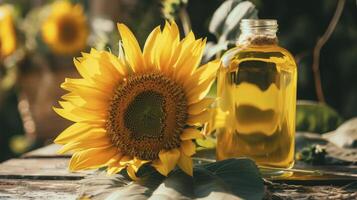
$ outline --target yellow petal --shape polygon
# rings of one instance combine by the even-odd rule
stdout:
[[[95,77],[100,77],[102,81],[106,83],[108,87],[110,84],[110,86],[114,85],[115,86],[118,81],[121,77],[122,76],[117,69],[110,61],[109,56],[108,58],[107,54],[102,53],[101,56],[101,58],[97,60],[100,67],[99,69],[100,73],[100,75]]]
[[[115,167],[108,167],[107,172],[107,174],[112,175],[116,174],[123,170],[125,167],[125,166],[118,167],[114,166]]]
[[[66,78],[64,83],[61,84],[61,88],[77,94],[84,99],[91,99],[95,95],[96,99],[105,101],[111,98],[112,90],[109,89],[111,88],[98,88],[85,82],[84,79],[72,79]]]
[[[170,21],[171,27],[171,38],[173,39],[173,43],[174,43],[178,44],[180,38],[179,29],[176,23],[174,22],[176,21],[172,21],[171,23]]]
[[[62,96],[61,98],[64,100],[65,100],[78,107],[81,106],[82,106],[87,102],[84,99],[77,95],[71,92],[69,93],[68,93]]]
[[[188,99],[189,104],[195,103],[200,101],[201,100],[206,96],[215,80],[215,77],[210,78],[212,79],[208,79],[201,84],[193,88],[187,93]]]
[[[183,154],[181,154],[181,155],[178,162],[178,166],[187,174],[191,176],[193,176],[193,165],[192,158]]]
[[[147,66],[150,67],[154,65],[155,54],[155,48],[157,44],[158,46],[157,37],[161,34],[160,27],[161,26],[158,26],[150,33],[145,43],[144,47],[143,56]]]
[[[56,113],[64,118],[74,122],[89,121],[96,122],[100,122],[101,125],[104,118],[105,119],[106,114],[105,110],[95,112],[78,107],[75,106],[69,102],[65,102],[61,101],[59,102],[63,109],[53,107],[53,109]]]
[[[171,33],[171,28],[170,24],[166,21],[165,26],[162,32],[159,37],[160,43],[161,44],[157,49],[156,61],[157,61],[156,65],[159,66],[162,72],[167,74],[171,73],[168,71],[172,71],[172,66],[169,66],[169,65],[171,58],[173,46],[173,39]],[[169,45],[164,45],[167,44]]]
[[[82,106],[77,106],[72,103],[69,101],[60,101],[58,102],[62,108],[73,114],[79,115],[84,117],[87,119],[104,119],[107,114],[107,105],[100,107],[98,107],[102,109],[95,109],[86,107],[84,106],[88,106],[87,104],[94,107],[95,104],[91,102],[87,102]]]
[[[53,107],[52,109],[59,115],[64,118],[74,122],[79,122],[85,120],[87,119],[82,116],[75,115],[71,113],[64,109],[58,108]]]
[[[192,128],[186,128],[180,136],[180,139],[183,140],[190,140],[198,138],[202,138],[203,137],[202,133],[198,129]]]
[[[182,44],[180,47],[181,51],[176,63],[175,64],[175,78],[178,82],[183,83],[186,77],[184,75],[192,66],[190,66],[193,62],[196,48],[194,47],[198,45],[198,41],[194,41],[188,44]]]
[[[182,63],[186,61],[189,57],[191,53],[191,51],[195,45],[195,37],[192,31],[187,35],[187,36],[178,43],[177,47],[172,50],[174,50],[172,58],[172,66],[176,68],[176,75],[177,75],[179,70],[183,67]]]
[[[196,153],[196,147],[194,143],[193,144],[192,140],[186,140],[181,142],[181,146],[180,148],[181,152],[185,154],[187,156],[191,156]]]
[[[78,107],[69,102],[63,101],[59,101],[59,103],[61,106],[66,112],[76,116],[78,116],[84,119],[85,120],[96,120],[105,119],[107,115],[106,109],[99,110],[85,109],[87,108]]]
[[[167,176],[169,172],[170,172],[173,170],[177,163],[180,156],[180,150],[176,149],[171,149],[173,150],[161,150],[159,154],[159,160],[154,161],[152,164],[152,166],[156,168],[158,172],[165,176]]]
[[[204,99],[196,103],[189,105],[188,109],[188,113],[192,115],[196,115],[202,112],[208,108],[209,108],[209,106],[216,100],[213,98],[204,98]]]
[[[108,52],[105,52],[105,56],[107,56],[109,60],[112,64],[122,76],[127,76],[129,68],[128,70],[128,68],[123,61],[119,59],[119,58]]]
[[[127,167],[124,165],[120,165],[120,160],[123,156],[119,151],[117,155],[116,155],[107,162],[108,165],[107,172],[108,175],[111,175],[115,174],[119,172],[125,168]]]
[[[140,168],[141,166],[149,162],[150,161],[144,160],[142,160],[135,157],[134,160],[133,164],[131,166],[136,173]]]
[[[124,155],[121,159],[119,163],[121,164],[119,165],[127,165],[135,163],[134,162],[133,157],[132,156]]]
[[[199,40],[195,42],[195,44],[190,51],[190,57],[187,57],[186,60],[183,61],[181,65],[182,65],[181,69],[179,71],[177,76],[180,78],[191,76],[192,74],[196,69],[200,63],[201,61],[205,45],[205,41],[206,40],[202,41]]]
[[[65,78],[65,80],[61,85],[62,88],[67,90],[70,91],[75,91],[76,89],[77,88],[88,87],[88,88],[100,91],[104,93],[109,92],[109,90],[107,90],[107,87],[98,87],[98,84],[93,83],[85,79],[79,79]]]
[[[102,113],[106,111],[109,103],[97,101],[87,100],[84,99],[72,92],[69,93],[61,97],[62,99],[67,101],[76,107],[79,107],[90,110],[100,113]]]
[[[100,139],[90,139],[79,141],[73,141],[66,144],[56,153],[63,154],[72,151],[74,152],[79,151],[80,151],[92,148],[109,147],[113,146],[109,138],[102,138]]]
[[[81,151],[74,153],[70,161],[69,168],[72,171],[74,171],[86,169],[92,169],[99,168],[105,166],[106,163],[118,152],[116,148],[117,147],[102,147],[98,148],[92,148]]]
[[[216,59],[218,60],[212,61],[200,67],[195,71],[190,79],[185,79],[184,86],[187,87],[194,87],[201,84],[208,79],[213,78],[211,77],[216,77],[217,72],[221,64],[220,60]]]
[[[120,162],[120,161],[123,156],[123,155],[118,149],[118,153],[107,162],[109,168],[110,167],[117,166],[115,167],[121,166],[119,162]]]
[[[127,61],[133,69],[135,72],[144,70],[145,69],[145,65],[144,65],[142,53],[139,45],[134,35],[133,34],[126,25],[118,23],[117,26],[121,36],[123,42],[123,46],[125,53],[125,57]]]
[[[79,60],[82,60],[82,58],[73,58],[73,61],[75,66],[77,70],[81,76],[82,77],[87,80],[90,81],[92,81],[91,76],[92,78],[92,74],[91,74],[87,71],[85,67],[82,66]]]
[[[96,139],[107,136],[106,135],[106,130],[100,127],[97,127],[94,125],[83,122],[79,122],[72,125],[63,131],[54,141],[55,143],[60,144],[64,144],[73,141],[78,141],[82,139],[88,138],[89,139]]]
[[[135,181],[139,180],[139,179],[136,175],[136,173],[132,166],[128,166],[127,168],[127,172],[130,178]]]
[[[187,124],[190,125],[195,126],[199,126],[210,121],[213,117],[213,111],[211,110],[206,110],[201,113],[197,115],[190,115],[187,120]]]

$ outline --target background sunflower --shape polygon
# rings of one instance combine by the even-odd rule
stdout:
[[[55,53],[62,54],[71,54],[76,53],[85,48],[86,46],[88,34],[88,27],[82,6],[79,4],[73,5],[68,1],[55,1],[50,7],[48,12],[49,16],[44,20],[42,27],[42,35],[43,39]]]
[[[13,14],[13,8],[9,5],[4,5],[0,6],[0,59],[2,59],[7,56],[14,52],[16,48],[16,34],[14,25]]]

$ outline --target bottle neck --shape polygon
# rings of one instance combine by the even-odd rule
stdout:
[[[238,40],[237,45],[252,45],[256,46],[265,45],[277,45],[278,43],[278,39],[276,33],[278,29],[278,25],[276,20],[271,20],[243,19],[240,26],[241,32],[241,34]]]

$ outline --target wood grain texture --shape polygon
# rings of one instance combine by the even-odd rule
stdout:
[[[95,175],[95,171],[84,171],[73,173],[68,171],[68,165],[71,154],[62,155],[58,155],[59,145],[52,144],[42,148],[32,151],[24,155],[20,158],[8,160],[0,164],[0,200],[17,199],[23,200],[34,199],[77,199],[82,193],[81,180],[91,175]],[[303,170],[319,170],[327,172],[344,173],[352,175],[348,177],[340,176],[312,176],[311,174],[297,173],[291,177],[266,182],[266,190],[265,199],[324,199],[331,197],[334,199],[357,199],[357,179],[353,176],[357,176],[357,166],[353,165],[347,166],[312,166],[299,163],[294,167]],[[93,185],[93,190],[101,189],[100,184],[97,186]]]
[[[75,180],[82,179],[86,175],[93,173],[93,171],[89,171],[77,172],[73,173],[69,172],[68,167],[69,159],[65,158],[30,158],[26,159],[13,159],[6,161],[0,165],[0,178],[17,179],[30,179],[53,180]]]
[[[61,155],[57,153],[58,151],[61,147],[61,145],[55,144],[50,144],[50,145],[34,150],[24,154],[24,155],[20,156],[23,158],[69,158],[71,157],[71,153],[68,153]]]
[[[51,200],[71,200],[76,199],[79,188],[79,184],[75,181],[71,181],[49,180],[45,181],[37,180],[18,180],[0,179],[0,199],[3,200],[14,200],[12,199],[21,200],[46,199]]]

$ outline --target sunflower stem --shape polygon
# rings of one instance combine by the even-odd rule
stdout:
[[[187,36],[191,30],[191,23],[190,18],[186,9],[186,7],[182,7],[184,8],[180,9],[179,16],[180,19],[182,24],[185,36]]]

